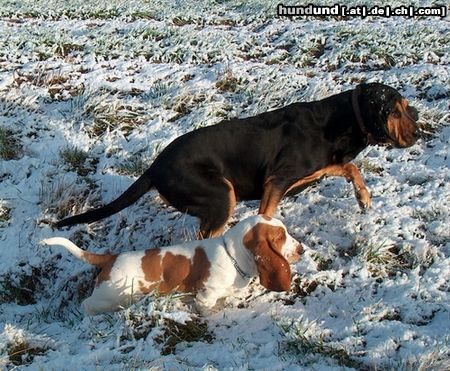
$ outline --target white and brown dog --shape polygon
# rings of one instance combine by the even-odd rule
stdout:
[[[140,251],[131,251],[118,254],[94,254],[81,249],[67,239],[58,237],[42,240],[43,244],[64,246],[75,256],[101,269],[93,294],[82,303],[87,314],[94,314],[102,312],[119,310],[129,303],[131,298],[155,291],[164,295],[174,291],[195,293],[197,304],[202,311],[212,308],[218,299],[225,297],[235,289],[246,287],[252,278],[259,275],[260,283],[270,291],[289,291],[291,283],[291,272],[289,264],[298,261],[303,250],[302,245],[288,234],[282,222],[276,219],[260,215],[244,219],[220,237],[195,241],[167,247],[156,248]]]

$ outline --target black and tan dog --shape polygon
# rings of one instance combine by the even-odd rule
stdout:
[[[396,147],[407,147],[415,144],[418,114],[394,88],[378,83],[360,84],[354,89],[317,101],[306,103],[297,103],[252,117],[227,121],[190,132],[176,139],[165,148],[146,172],[119,197],[103,207],[59,221],[56,226],[61,227],[84,222],[92,222],[116,213],[135,202],[145,193],[154,187],[166,201],[179,210],[200,218],[201,233],[204,237],[220,235],[238,200],[261,199],[259,213],[272,216],[283,196],[294,194],[312,182],[326,176],[342,176],[353,184],[361,208],[371,207],[371,198],[357,167],[349,162],[369,144],[389,143]]]

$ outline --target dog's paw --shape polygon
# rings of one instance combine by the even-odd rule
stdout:
[[[367,189],[363,188],[365,189],[355,190],[356,194],[356,197],[358,201],[359,207],[360,207],[362,211],[366,211],[372,207],[372,201],[371,196]]]
[[[200,316],[205,317],[209,316],[217,312],[217,310],[207,306],[205,306],[197,302],[194,305],[195,310]]]

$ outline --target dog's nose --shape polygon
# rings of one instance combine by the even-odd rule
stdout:
[[[297,242],[296,251],[299,256],[303,253],[303,247],[301,243],[299,242]]]
[[[407,112],[410,117],[415,121],[418,121],[419,117],[419,113],[417,109],[415,107],[409,106],[407,108]]]
[[[411,145],[415,143],[419,138],[421,134],[421,130],[420,129],[417,125],[418,124],[414,123],[413,128],[410,134],[411,137],[410,142]]]

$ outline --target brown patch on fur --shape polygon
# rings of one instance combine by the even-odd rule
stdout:
[[[101,271],[97,277],[96,280],[96,287],[98,287],[102,282],[107,281],[111,279],[111,271],[114,264],[117,258],[117,255],[110,255],[111,259],[110,258],[109,262],[104,265],[103,266]]]
[[[387,121],[387,129],[392,140],[394,145],[398,147],[408,147],[413,145],[416,141],[415,135],[416,131],[416,123],[413,119],[408,112],[408,103],[406,99],[403,99],[395,104],[396,112],[389,114]]]
[[[190,261],[187,257],[180,255],[175,255],[169,252],[166,252],[163,257],[162,262],[163,279],[158,287],[158,291],[163,294],[166,294],[171,292],[178,288],[180,291],[184,291],[181,286],[183,281],[189,274],[191,269],[191,265]]]
[[[157,286],[157,284],[154,284],[148,285],[143,281],[140,280],[138,283],[139,289],[139,293],[146,294],[148,294],[152,292]]]
[[[272,226],[263,223],[259,223],[244,235],[243,244],[254,254],[257,267],[260,278],[260,283],[269,290],[276,291],[289,291],[291,283],[291,273],[289,264],[281,254],[282,248],[286,241],[287,236],[285,230],[281,227]]]
[[[139,284],[141,292],[148,293],[155,289],[162,294],[166,294],[173,291],[190,292],[194,292],[203,287],[210,274],[209,271],[211,265],[203,248],[197,246],[192,261],[185,256],[181,255],[176,255],[170,252],[164,252],[161,258],[160,249],[153,249],[147,250],[142,262],[142,266],[145,276],[145,282],[140,281]]]
[[[81,258],[90,264],[94,265],[101,268],[107,264],[112,260],[116,261],[117,255],[109,254],[111,253],[105,254],[97,254],[84,251]]]
[[[274,177],[269,177],[264,185],[264,189],[260,204],[259,213],[267,216],[272,217],[276,210],[284,194],[284,190],[280,189],[277,185],[275,185],[273,181]]]
[[[149,249],[145,251],[145,255],[142,259],[142,269],[145,275],[145,280],[149,282],[155,282],[160,280],[162,271],[161,262],[161,254],[160,256],[161,250],[157,248],[155,249]]]
[[[150,283],[150,285],[146,285],[145,282],[139,281],[139,288],[142,293],[149,293],[158,285],[161,280],[162,271],[161,262],[160,249],[156,248],[157,249],[149,249],[145,251],[145,255],[142,259],[141,266],[142,270],[144,273],[144,278],[146,282]]]
[[[197,247],[193,258],[193,262],[189,273],[182,283],[181,289],[185,292],[194,292],[204,287],[205,283],[210,276],[210,272],[211,264],[203,248]]]
[[[353,163],[347,163],[342,165],[331,165],[317,171],[310,175],[300,179],[289,187],[285,194],[294,194],[308,185],[325,177],[336,176],[343,177],[354,185],[355,194],[361,208],[367,208],[371,206],[371,197],[359,170]]]
[[[114,264],[117,258],[117,255],[109,254],[96,254],[84,251],[82,255],[82,259],[95,266],[96,266],[102,269],[96,279],[96,287],[98,287],[101,283],[110,279],[111,277],[111,271]]]

